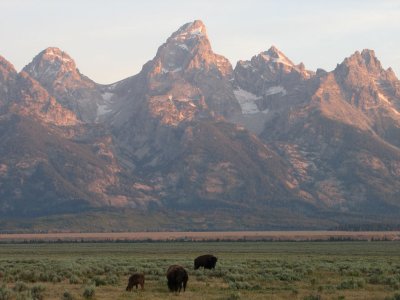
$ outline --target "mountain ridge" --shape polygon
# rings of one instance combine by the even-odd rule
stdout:
[[[275,46],[254,56],[249,60],[238,61],[234,69],[226,58],[213,52],[203,22],[196,20],[179,27],[159,48],[154,58],[147,62],[139,73],[109,85],[100,85],[79,72],[73,59],[66,53],[54,46],[41,51],[19,74],[4,58],[0,57],[0,121],[2,125],[0,149],[3,157],[0,161],[0,214],[28,218],[69,213],[85,216],[94,210],[106,211],[115,210],[135,216],[146,216],[156,223],[167,216],[180,229],[197,225],[207,229],[230,228],[294,228],[324,228],[360,221],[362,215],[369,216],[372,223],[381,217],[391,224],[400,210],[400,106],[400,83],[392,69],[384,69],[372,50],[356,51],[331,71],[308,71],[302,63],[295,64]],[[201,218],[206,214],[213,214],[216,220],[207,219],[207,225],[191,222],[191,218]],[[253,215],[255,221],[243,221]],[[15,151],[20,146],[27,151]],[[173,221],[180,215],[181,221]]]

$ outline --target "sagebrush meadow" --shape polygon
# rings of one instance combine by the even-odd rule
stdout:
[[[2,244],[0,248],[0,299],[178,299],[258,299],[400,299],[400,242],[195,242],[111,243],[14,244]],[[172,264],[181,264],[188,270],[189,280],[186,292],[177,295],[168,291],[165,274],[167,267]],[[198,254],[213,253],[219,258],[215,270],[193,270],[193,260]],[[125,291],[129,276],[135,272],[144,272],[146,279],[144,290]]]

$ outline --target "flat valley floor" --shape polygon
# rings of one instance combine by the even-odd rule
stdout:
[[[0,244],[0,299],[179,299],[309,299],[400,299],[400,241],[308,242],[216,242],[159,242],[65,243],[40,243]],[[168,292],[165,275],[166,270],[170,264],[181,264],[189,271],[188,289],[178,295]],[[210,252],[219,258],[215,270],[193,270],[193,261],[196,256]],[[146,278],[144,290],[125,291],[129,275],[135,272],[143,272]]]

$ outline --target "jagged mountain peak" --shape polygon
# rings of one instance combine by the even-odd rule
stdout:
[[[382,66],[380,61],[376,56],[374,50],[365,49],[361,51],[362,52],[357,51],[349,57],[344,59],[344,61],[337,68],[344,68],[350,70],[367,72],[375,75],[379,75],[385,71]]]
[[[76,113],[78,118],[83,121],[94,121],[97,117],[96,113],[98,104],[104,102],[98,90],[97,84],[85,76],[81,74],[77,68],[74,60],[67,53],[56,47],[48,47],[37,55],[28,65],[24,67],[23,71],[40,83],[62,106]]]
[[[283,52],[279,50],[276,46],[272,45],[268,50],[261,53],[260,54],[261,57],[267,61],[271,61],[288,65],[294,66],[294,64]]]
[[[287,73],[292,73],[292,72],[300,74],[302,78],[306,79],[307,78],[311,77],[314,73],[305,69],[305,67],[303,63],[296,65],[280,50],[276,46],[272,45],[267,51],[262,52],[255,56],[251,60],[251,64],[262,68],[266,68],[269,70],[273,69],[276,71]],[[238,63],[245,66],[249,63],[241,61]]]
[[[71,57],[64,51],[57,47],[47,47],[47,48],[40,52],[39,55],[43,57],[56,59],[60,59],[66,62],[73,61]]]
[[[58,77],[67,73],[74,75],[78,75],[75,62],[67,53],[56,47],[49,47],[42,51],[33,59],[31,63],[24,67],[24,71],[25,71],[36,79],[39,79],[43,77],[52,78]]]
[[[324,80],[319,90],[329,96],[325,96],[332,104],[332,99],[341,99],[342,103],[347,102],[357,110],[355,113],[367,119],[371,127],[377,134],[386,139],[392,134],[388,128],[393,127],[399,128],[399,110],[400,84],[394,73],[390,68],[385,70],[376,56],[373,50],[365,49],[357,52],[344,59],[342,63],[337,65],[334,71],[325,76],[330,80]],[[360,118],[352,117],[347,119],[355,126],[361,125]],[[339,89],[342,93],[336,93]],[[393,142],[391,136],[389,141]]]
[[[198,39],[203,37],[207,38],[207,34],[205,25],[204,24],[201,20],[195,20],[195,21],[187,23],[180,27],[176,32],[172,34],[171,39],[179,40],[181,41],[193,39]]]
[[[94,83],[84,76],[82,76],[76,66],[75,62],[67,53],[56,47],[48,47],[35,56],[31,63],[30,63],[23,68],[23,71],[27,72],[30,76],[36,80],[52,93],[55,90],[59,88],[63,89],[67,87],[67,89],[86,86],[88,87],[92,87]]]
[[[361,55],[364,59],[365,60],[369,62],[372,59],[370,58],[375,59],[376,59],[375,51],[371,49],[363,49],[361,53]]]
[[[195,20],[182,26],[168,38],[166,42],[158,49],[156,57],[153,61],[154,69],[153,73],[158,74],[162,74],[171,73],[169,74],[179,73],[183,71],[202,70],[208,71],[212,69],[216,70],[223,76],[230,75],[232,72],[232,66],[226,58],[213,52],[207,34],[206,28],[203,22],[199,20]]]
[[[306,69],[303,63],[296,65],[281,51],[276,46],[272,46],[267,50],[253,56],[250,60],[238,62],[235,68],[234,75],[238,86],[259,96],[268,96],[278,94],[282,96],[286,95],[287,89],[291,89],[298,84],[312,77],[315,73]]]
[[[160,119],[162,123],[174,126],[184,121],[194,120],[198,117],[207,118],[215,114],[219,116],[227,116],[239,112],[240,108],[232,91],[232,67],[228,59],[213,52],[207,36],[205,25],[202,21],[196,20],[182,26],[169,37],[164,44],[159,47],[156,56],[144,66],[139,76],[132,81],[146,79],[140,83],[141,87],[148,90],[139,92],[134,97],[144,99],[146,94],[150,96],[144,102],[152,115]],[[130,86],[135,83],[128,81]],[[122,85],[118,88],[126,88]]]
[[[51,92],[60,85],[66,88],[77,87],[92,87],[96,84],[92,80],[81,74],[77,68],[74,60],[67,53],[56,47],[48,47],[35,56],[31,63],[30,63],[23,68],[23,71],[27,72],[29,75],[38,81],[47,89]]]
[[[356,106],[360,106],[368,111],[375,111],[370,107],[374,108],[379,107],[383,102],[383,106],[391,105],[398,102],[398,99],[393,102],[386,100],[390,98],[400,99],[400,84],[395,74],[391,68],[385,70],[376,56],[374,50],[365,49],[360,52],[357,51],[349,57],[345,58],[341,64],[338,64],[334,72],[336,79],[341,85],[345,86],[348,91],[353,91],[352,93],[348,92],[349,96],[352,100],[348,100],[354,102]],[[395,114],[398,115],[398,111],[399,105],[395,104],[395,107],[390,107],[389,111],[395,110]]]

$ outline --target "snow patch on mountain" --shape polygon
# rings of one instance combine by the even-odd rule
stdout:
[[[180,28],[178,32],[172,37],[174,40],[181,41],[206,36],[206,30],[204,24],[200,21],[195,21],[190,23],[186,24]]]
[[[266,53],[261,53],[261,57],[267,62],[273,62],[283,64],[292,67],[295,65],[289,60],[285,57],[284,56],[280,56],[276,58],[271,56]]]
[[[260,111],[257,106],[256,101],[262,99],[260,97],[240,88],[236,90],[234,90],[234,94],[238,102],[239,103],[243,114],[252,114],[260,112]]]
[[[282,96],[286,95],[287,93],[286,89],[282,86],[273,86],[271,87],[265,91],[264,95],[266,96],[271,95],[278,94],[282,94]]]
[[[247,69],[252,67],[251,63],[247,61],[240,61],[239,63],[243,68]]]
[[[109,108],[108,104],[98,104],[97,111],[97,119],[102,116],[112,111],[113,110]]]
[[[174,73],[182,71],[182,67],[180,67],[171,69],[162,68],[161,73],[164,74],[169,73],[171,73],[169,72]],[[174,67],[173,65],[172,67]]]
[[[196,35],[201,36],[199,35],[204,35],[203,30],[203,26],[201,26],[199,27],[194,29],[189,33],[192,35]]]
[[[109,92],[106,92],[102,94],[102,99],[103,97],[104,101],[109,102],[112,97],[114,94]]]
[[[183,44],[178,44],[178,48],[179,47],[184,50],[189,51],[189,47],[188,49],[187,45]]]
[[[111,100],[114,95],[114,94],[109,92],[105,92],[101,95],[104,103],[98,103],[97,106],[96,121],[99,121],[99,118],[111,112],[112,112],[112,108],[110,108],[111,102]]]
[[[57,48],[48,48],[44,50],[44,55],[48,58],[58,58],[61,60],[65,62],[73,62],[73,61],[69,55],[68,55],[59,49]]]

